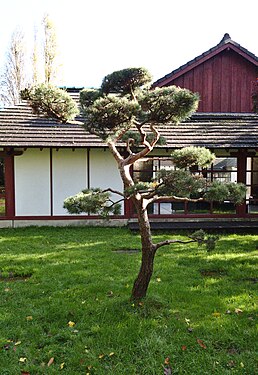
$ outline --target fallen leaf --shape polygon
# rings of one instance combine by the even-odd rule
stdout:
[[[28,316],[26,317],[27,321],[29,321],[33,320],[33,317],[32,316]]]
[[[166,357],[164,363],[165,365],[169,365],[170,363],[170,358],[168,357]]]
[[[74,327],[76,323],[72,321],[70,321],[67,323],[69,327]]]
[[[227,364],[227,366],[231,368],[235,367],[236,364],[235,363],[233,360],[230,360]]]
[[[240,362],[240,365],[243,369],[244,367],[244,363],[242,362]]]
[[[226,313],[227,314],[231,314],[231,310],[227,310]]]
[[[47,365],[49,367],[53,364],[54,360],[54,357],[50,358],[50,359]]]
[[[217,318],[218,317],[222,316],[220,315],[222,314],[218,312],[214,312],[212,315]]]
[[[197,339],[197,343],[204,349],[206,349],[207,348],[203,341],[201,339]]]
[[[66,363],[61,363],[60,366],[61,371],[64,367],[66,365],[64,364]]]
[[[161,278],[156,278],[157,283],[158,282],[161,282]]]
[[[190,319],[185,318],[185,321],[187,325],[190,325]]]
[[[243,310],[239,308],[236,308],[235,311],[236,314],[240,314],[243,313]]]
[[[102,354],[101,354],[97,357],[100,359],[101,359],[106,355]]]
[[[10,288],[5,288],[4,290],[5,292],[9,292],[10,290]]]
[[[107,295],[109,297],[113,297],[114,295],[113,291],[112,290],[108,292]]]
[[[21,344],[21,341],[18,341],[13,345],[17,346]]]
[[[182,345],[181,349],[184,351],[188,348],[186,347],[188,346]]]
[[[26,357],[20,357],[19,360],[19,362],[24,363],[28,360],[27,359]]]
[[[113,355],[116,353],[113,352],[109,353],[109,357],[113,356]]]

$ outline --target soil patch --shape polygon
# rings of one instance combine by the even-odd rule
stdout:
[[[13,272],[9,272],[8,274],[0,272],[0,281],[6,281],[10,282],[15,281],[24,281],[31,277],[33,275],[31,274],[18,274]]]
[[[118,253],[123,253],[132,254],[139,253],[140,251],[139,249],[133,248],[121,248],[113,250],[113,252]]]
[[[205,277],[222,277],[227,275],[227,272],[225,270],[221,269],[215,269],[213,270],[200,270],[201,275]]]

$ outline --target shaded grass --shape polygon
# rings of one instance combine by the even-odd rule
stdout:
[[[160,249],[156,257],[154,274],[149,289],[148,297],[138,306],[129,301],[131,288],[140,265],[140,253],[113,251],[119,249],[140,249],[140,237],[124,229],[112,228],[25,228],[12,230],[2,229],[0,235],[0,375],[16,375],[26,371],[31,374],[119,374],[140,375],[163,374],[164,359],[169,356],[173,374],[257,374],[257,340],[257,253],[258,235],[223,235],[215,251],[207,253],[205,249],[192,244],[185,246],[176,244],[168,248]],[[167,238],[166,234],[154,234],[157,241]],[[51,357],[55,361],[48,366]],[[184,235],[171,235],[177,238]]]

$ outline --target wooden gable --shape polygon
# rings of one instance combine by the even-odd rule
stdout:
[[[257,81],[258,73],[258,58],[247,50],[232,40],[228,34],[225,34],[223,38],[219,44],[181,67],[155,82],[153,87],[161,87],[174,85],[190,89],[191,91],[200,93],[200,102],[198,112],[238,113],[248,113],[253,112],[252,92]]]

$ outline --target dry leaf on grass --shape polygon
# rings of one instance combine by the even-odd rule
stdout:
[[[50,358],[50,359],[47,365],[49,367],[53,364],[54,360],[54,357]]]
[[[204,340],[198,339],[197,338],[197,342],[199,345],[200,346],[204,349],[206,349],[207,348],[203,341]]]

